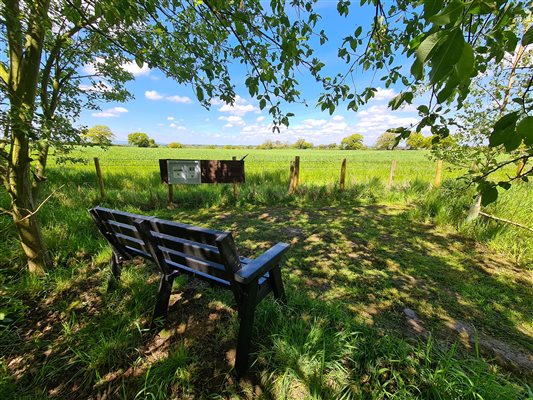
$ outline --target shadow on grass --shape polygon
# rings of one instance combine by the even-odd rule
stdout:
[[[230,294],[185,280],[176,283],[166,328],[155,335],[145,331],[152,310],[157,283],[153,267],[136,262],[125,269],[121,288],[108,294],[104,285],[108,272],[100,260],[107,247],[84,210],[97,202],[93,190],[81,186],[87,176],[76,176],[69,189],[78,193],[78,201],[72,201],[74,192],[55,197],[42,215],[46,234],[59,266],[44,283],[11,286],[9,295],[20,298],[25,310],[11,327],[3,331],[0,342],[3,352],[6,380],[20,395],[64,398],[98,396],[122,398],[214,397],[297,398],[380,398],[391,392],[407,399],[418,393],[428,399],[447,389],[448,398],[465,397],[473,387],[504,397],[513,390],[483,363],[471,366],[468,360],[453,368],[442,366],[454,358],[425,347],[414,347],[401,340],[405,326],[402,309],[411,307],[437,336],[446,337],[446,322],[467,321],[483,332],[532,350],[528,317],[531,313],[531,292],[524,272],[512,270],[509,264],[460,236],[411,219],[406,207],[362,204],[361,199],[374,201],[378,186],[357,186],[343,193],[328,189],[304,189],[303,200],[288,196],[282,184],[268,190],[251,182],[241,188],[242,199],[232,200],[230,188],[216,188],[212,190],[224,206],[215,208],[195,188],[183,193],[187,201],[199,203],[191,209],[161,207],[146,196],[146,186],[123,203],[126,177],[116,177],[109,186],[110,198],[103,205],[136,212],[147,210],[164,218],[234,231],[241,255],[254,257],[277,241],[291,242],[292,248],[282,270],[289,293],[289,309],[281,308],[269,300],[259,307],[254,334],[257,359],[249,380],[237,381],[230,375],[238,323]],[[435,372],[443,369],[456,373],[444,380]],[[268,177],[282,183],[282,174]]]

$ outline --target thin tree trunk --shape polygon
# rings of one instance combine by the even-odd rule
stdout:
[[[481,208],[481,198],[482,200],[481,194],[478,194],[475,199],[474,202],[470,208],[466,219],[466,222],[471,222],[478,218]]]
[[[36,166],[34,174],[34,179],[32,183],[32,195],[34,201],[38,201],[39,194],[41,185],[46,179],[45,174],[47,164],[47,160],[49,149],[49,144],[48,140],[44,140],[38,143],[38,156],[36,162]]]
[[[18,124],[13,127],[14,141],[11,162],[12,167],[9,179],[10,191],[12,199],[12,212],[13,218],[20,240],[23,251],[27,259],[29,273],[42,275],[48,262],[48,257],[45,243],[43,239],[38,221],[34,212],[34,208],[30,175],[29,144],[26,132],[14,132],[22,127]]]

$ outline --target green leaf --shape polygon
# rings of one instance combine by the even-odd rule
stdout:
[[[496,131],[501,130],[505,130],[515,126],[518,119],[518,115],[516,111],[511,113],[507,114],[502,117],[498,120],[494,126],[494,130]]]
[[[491,134],[489,138],[489,145],[493,147],[504,144],[506,148],[508,147],[512,148],[516,140],[515,128],[518,117],[518,115],[516,112],[512,112],[503,116],[497,121]]]
[[[446,25],[450,23],[450,22],[454,22],[458,20],[457,16],[458,17],[462,12],[466,5],[461,1],[456,0],[453,1],[439,13],[429,18],[429,21],[437,25]]]
[[[533,116],[528,116],[522,120],[517,126],[516,131],[519,136],[523,139],[525,144],[529,146],[533,146]]]
[[[529,44],[533,43],[533,25],[531,26],[530,26],[524,35],[522,39],[522,45],[525,46],[529,45]]]
[[[485,184],[481,186],[481,205],[486,206],[496,201],[498,197],[498,191],[496,187],[492,184],[485,183]]]
[[[439,43],[446,35],[447,31],[439,31],[430,35],[423,40],[420,44],[416,50],[416,58],[421,64],[425,63],[427,59],[434,50]]]
[[[138,51],[135,56],[135,61],[136,63],[139,68],[143,68],[144,62],[143,58],[142,57],[142,52],[140,51]]]
[[[465,43],[461,29],[454,29],[446,31],[445,39],[442,40],[442,43],[431,57],[432,68],[430,74],[430,81],[434,84],[440,82],[445,76],[450,74],[452,65],[453,66],[458,62],[461,57]]]
[[[509,152],[514,150],[518,148],[522,142],[522,137],[514,131],[510,131],[507,135],[503,144],[504,144],[505,150]]]
[[[202,88],[203,87],[197,86],[196,89],[196,93],[197,97],[200,102],[204,100],[204,92]]]
[[[455,70],[460,81],[463,82],[472,76],[474,72],[474,64],[475,62],[474,53],[471,46],[467,43],[464,43],[463,50],[461,56],[459,60],[455,66]]]
[[[416,78],[414,79],[421,80],[423,77],[423,63],[421,62],[417,59],[416,58],[411,67],[411,74]]]

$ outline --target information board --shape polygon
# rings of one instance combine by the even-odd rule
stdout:
[[[212,183],[241,183],[245,182],[244,165],[244,160],[207,160],[159,159],[161,177],[162,181],[168,184],[189,184]]]
[[[190,160],[167,160],[168,182],[170,184],[197,184],[201,183],[201,174],[200,161]]]

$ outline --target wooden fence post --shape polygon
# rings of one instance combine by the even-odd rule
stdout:
[[[516,176],[519,176],[523,171],[525,167],[525,160],[523,159],[521,159],[518,163],[517,167]],[[516,183],[520,183],[523,181],[520,179],[516,181],[518,182]]]
[[[346,170],[346,159],[343,159],[341,166],[340,181],[339,186],[339,188],[342,192],[345,188],[345,184]]]
[[[394,182],[395,173],[397,164],[397,162],[396,160],[392,160],[391,165],[389,177],[388,184],[388,188],[391,188]]]
[[[173,185],[169,183],[167,184],[168,188],[168,204],[171,205],[174,203],[173,194]]]
[[[292,194],[294,190],[294,173],[295,169],[294,165],[294,161],[291,161],[290,164],[290,170],[289,189],[289,194]]]
[[[106,195],[105,191],[104,184],[98,157],[94,157],[94,162],[96,171],[97,181],[99,186],[100,196],[102,200],[105,199]]]
[[[437,168],[434,183],[434,187],[438,188],[439,186],[440,188],[442,177],[442,172],[443,160],[438,160],[437,163]]]
[[[237,183],[234,179],[233,184],[233,196],[236,201],[238,194],[238,188]],[[234,161],[238,160],[237,159],[236,156],[233,156],[232,159]]]
[[[294,192],[298,192],[299,183],[300,163],[300,158],[299,156],[295,156],[294,167]]]

